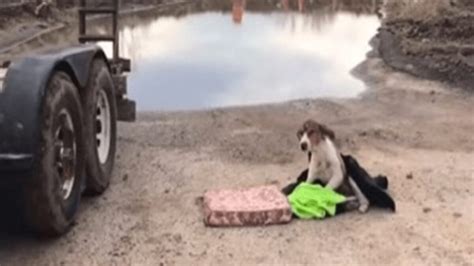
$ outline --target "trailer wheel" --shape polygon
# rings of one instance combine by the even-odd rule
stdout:
[[[114,86],[110,72],[104,60],[100,59],[93,60],[88,86],[83,94],[85,136],[86,162],[86,170],[87,180],[86,193],[90,195],[97,195],[103,193],[108,186],[110,181],[114,164],[116,148],[116,132],[117,110],[115,96]]]
[[[38,153],[38,157],[33,174],[24,188],[25,216],[26,222],[36,232],[42,235],[51,236],[60,235],[68,231],[75,217],[79,204],[84,175],[84,159],[82,117],[82,110],[77,88],[66,73],[58,71],[52,75],[49,81],[40,115],[41,119],[40,147]]]

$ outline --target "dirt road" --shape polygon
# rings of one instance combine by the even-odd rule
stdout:
[[[118,158],[111,187],[102,197],[84,200],[77,224],[69,234],[57,240],[36,240],[27,235],[1,233],[0,238],[0,265],[161,265],[282,264],[361,265],[473,265],[474,257],[474,137],[474,95],[435,82],[425,81],[389,70],[378,58],[370,58],[355,70],[372,88],[358,99],[336,100],[304,100],[272,105],[191,112],[161,113],[141,113],[137,123],[120,125]],[[394,214],[372,208],[367,214],[351,213],[323,221],[294,221],[288,225],[252,228],[214,229],[203,226],[198,199],[206,189],[249,186],[273,183],[284,186],[305,166],[305,156],[298,151],[295,134],[296,127],[306,118],[313,118],[325,123],[335,130],[343,151],[353,154],[374,174],[383,173],[389,176],[391,193],[397,201],[398,211]]]
[[[310,99],[270,105],[216,109],[196,112],[140,113],[137,123],[119,125],[119,146],[115,171],[110,189],[100,198],[84,198],[77,224],[69,234],[57,240],[38,240],[27,234],[14,232],[15,226],[1,224],[9,212],[0,207],[0,265],[238,265],[261,264],[355,265],[474,265],[474,114],[474,94],[441,83],[423,80],[391,70],[378,57],[371,57],[356,68],[354,73],[366,82],[370,90],[356,99]],[[296,128],[308,117],[325,123],[335,130],[342,152],[354,154],[372,174],[384,173],[390,178],[390,191],[397,203],[398,211],[394,214],[373,208],[366,214],[350,213],[322,221],[294,221],[288,225],[251,228],[208,229],[203,225],[199,199],[207,189],[241,187],[273,183],[282,187],[292,180],[306,165],[306,157],[299,151],[296,139]]]

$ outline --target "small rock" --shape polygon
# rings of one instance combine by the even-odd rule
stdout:
[[[413,179],[413,173],[410,172],[410,173],[406,175],[406,178],[409,179]]]
[[[201,196],[197,197],[196,197],[194,202],[195,206],[202,206],[203,204],[203,200],[205,199]]]
[[[173,237],[175,241],[175,242],[180,243],[182,241],[182,237],[181,234],[175,234]]]
[[[168,194],[170,191],[170,189],[165,189],[164,192],[166,194]]]
[[[454,212],[453,215],[453,217],[458,218],[462,217],[462,214],[457,212]]]
[[[431,90],[430,93],[430,95],[435,95],[437,93],[433,90]]]
[[[122,179],[123,181],[127,181],[128,179],[128,174],[124,174],[123,178]]]
[[[123,242],[130,242],[131,240],[132,239],[128,236],[122,236],[121,238],[120,236],[120,241]]]
[[[417,251],[416,252],[420,251],[420,247],[419,246],[415,246],[417,247],[413,248],[413,251]]]
[[[424,209],[423,207],[423,211],[424,213],[428,213],[432,211],[433,210],[429,207],[425,207]]]

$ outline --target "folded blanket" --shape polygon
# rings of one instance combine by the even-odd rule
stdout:
[[[314,218],[318,219],[322,219],[327,216],[325,215],[334,216],[336,212],[336,205],[345,201],[345,196],[339,194],[331,189],[322,187],[321,185],[316,184],[316,185],[305,182],[302,182],[295,188],[288,198],[292,211],[297,217],[304,219],[310,219]]]

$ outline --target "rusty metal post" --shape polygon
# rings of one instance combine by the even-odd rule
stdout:
[[[113,33],[114,37],[113,48],[113,60],[117,62],[119,59],[119,38],[118,25],[119,5],[119,0],[113,0],[113,8],[115,11],[113,14]]]
[[[79,36],[87,34],[86,33],[86,16],[84,13],[80,12],[79,13]],[[80,0],[79,3],[80,8],[85,8],[86,6],[86,0]]]

